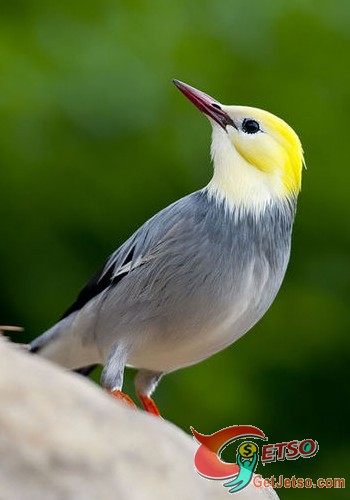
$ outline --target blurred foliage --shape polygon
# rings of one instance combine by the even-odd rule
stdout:
[[[0,34],[0,130],[2,241],[0,252],[1,290],[1,323],[24,325],[27,336],[15,338],[28,341],[52,324],[107,255],[151,215],[169,203],[207,183],[211,174],[209,156],[210,126],[170,83],[176,77],[211,94],[224,102],[263,107],[286,119],[298,131],[304,145],[307,164],[294,234],[292,258],[282,290],[270,311],[252,331],[231,348],[196,366],[166,376],[155,396],[165,416],[189,431],[189,424],[205,434],[227,425],[252,423],[262,428],[272,442],[311,437],[319,440],[320,452],[314,459],[272,464],[259,472],[266,474],[312,477],[345,477],[349,443],[346,427],[350,418],[345,374],[348,362],[350,260],[348,121],[350,109],[350,6],[347,0],[278,1],[207,0],[187,2],[84,0],[69,1],[15,0],[1,3]],[[282,498],[329,498],[328,490],[281,491]],[[344,490],[331,492],[331,497],[345,498]],[[130,370],[126,377],[126,388],[132,392]]]

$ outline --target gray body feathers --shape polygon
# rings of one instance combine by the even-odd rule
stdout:
[[[270,306],[282,282],[290,255],[291,234],[295,208],[294,203],[269,206],[259,215],[227,210],[225,205],[211,198],[205,189],[183,198],[161,211],[148,221],[111,256],[103,270],[81,295],[77,302],[63,319],[32,343],[32,350],[40,350],[42,355],[73,369],[94,363],[112,363],[112,354],[117,348],[126,364],[153,371],[166,372],[195,363],[219,351],[239,338],[257,322]]]

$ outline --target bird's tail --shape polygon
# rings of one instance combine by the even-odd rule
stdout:
[[[29,345],[29,352],[33,353],[44,354],[45,348],[49,346],[53,343],[58,340],[61,330],[61,326],[59,322],[39,336],[32,341]]]
[[[78,317],[75,312],[61,320],[29,344],[29,352],[35,353],[68,369],[76,371],[82,375],[88,376],[97,364],[99,357],[96,353],[96,349],[92,343],[86,342],[84,335],[89,325],[81,324]]]
[[[40,354],[44,350],[46,345],[50,342],[54,340],[55,336],[58,335],[57,329],[54,329],[54,331],[50,331],[53,329],[51,329],[46,332],[32,341],[29,345],[29,353],[36,353]],[[99,365],[95,364],[90,364],[92,365],[83,366],[73,370],[74,372],[79,374],[87,378],[93,370]],[[51,360],[55,361],[54,359]]]
[[[77,340],[77,336],[75,331],[73,318],[67,317],[54,325],[30,343],[29,350],[31,353],[35,353],[49,360],[59,364],[68,369],[76,369],[83,365],[78,363],[79,355],[79,346]]]

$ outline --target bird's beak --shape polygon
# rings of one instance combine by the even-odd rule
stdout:
[[[199,110],[219,124],[222,128],[226,129],[226,125],[230,125],[237,128],[233,121],[227,113],[223,111],[220,103],[208,95],[182,82],[177,80],[173,80],[174,84]]]

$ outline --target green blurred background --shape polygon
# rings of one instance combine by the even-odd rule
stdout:
[[[255,424],[264,430],[271,443],[313,437],[321,447],[317,457],[259,467],[261,473],[315,478],[345,476],[349,462],[349,411],[346,370],[349,363],[348,316],[350,265],[349,185],[350,39],[350,5],[347,0],[287,1],[134,1],[1,1],[0,40],[0,131],[1,226],[2,242],[0,247],[1,307],[0,323],[25,326],[26,334],[15,339],[28,341],[52,324],[72,301],[81,287],[107,256],[145,220],[170,202],[206,184],[212,175],[209,157],[210,125],[172,85],[171,78],[179,78],[227,103],[263,107],[286,119],[301,136],[307,163],[294,233],[292,258],[284,284],[273,306],[258,325],[235,345],[199,365],[168,375],[160,385],[155,397],[165,417],[189,431],[190,424],[205,434],[233,424]],[[347,498],[345,490],[280,490],[281,498]],[[132,393],[132,371],[127,371],[126,390]]]

